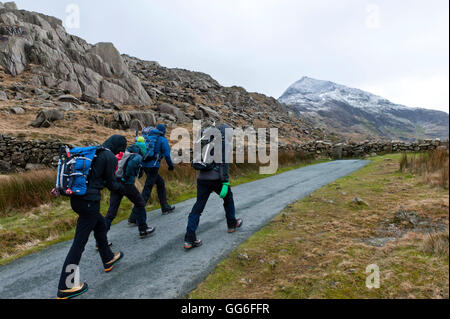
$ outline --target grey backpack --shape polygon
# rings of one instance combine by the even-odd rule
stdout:
[[[125,177],[125,175],[127,167],[128,162],[130,159],[134,154],[127,151],[128,152],[125,152],[122,158],[119,162],[118,164],[118,168],[116,172],[116,177],[121,178],[121,179]]]

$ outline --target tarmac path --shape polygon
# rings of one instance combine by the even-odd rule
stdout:
[[[79,298],[169,299],[174,298],[183,298],[209,275],[218,263],[228,256],[238,246],[273,219],[288,205],[305,197],[316,190],[367,165],[368,161],[356,160],[330,162],[309,166],[238,186],[233,188],[237,214],[244,222],[243,227],[234,234],[228,235],[222,201],[215,194],[211,196],[201,220],[198,235],[204,242],[203,246],[187,252],[183,248],[184,238],[187,222],[187,217],[196,199],[188,200],[178,204],[175,213],[163,217],[159,211],[150,212],[148,224],[156,228],[155,236],[144,239],[140,239],[136,228],[129,227],[126,221],[113,226],[108,237],[114,244],[113,251],[124,251],[125,257],[110,274],[104,273],[100,259],[94,248],[95,242],[92,236],[83,255],[80,265],[81,279],[89,284],[89,291]],[[39,252],[22,258],[0,268],[0,299],[17,298],[32,299],[55,298],[59,276],[63,262],[71,245],[70,241],[54,245]]]

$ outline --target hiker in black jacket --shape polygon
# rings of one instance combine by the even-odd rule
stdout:
[[[197,180],[197,200],[188,218],[188,222],[184,248],[188,250],[202,245],[202,241],[196,237],[196,231],[199,225],[200,217],[204,210],[210,195],[213,192],[217,193],[224,201],[224,207],[226,214],[228,229],[228,233],[233,233],[242,226],[243,220],[235,218],[235,208],[233,194],[229,185],[229,164],[227,160],[230,155],[225,145],[231,143],[226,137],[232,137],[232,134],[226,135],[226,130],[231,128],[226,124],[222,124],[219,128],[222,138],[222,163],[215,163],[213,169],[206,171],[200,171]]]
[[[79,215],[74,240],[64,263],[59,283],[57,295],[59,299],[66,299],[75,297],[82,294],[87,291],[88,287],[86,283],[79,285],[75,282],[71,283],[77,270],[80,261],[91,232],[94,231],[94,236],[97,242],[100,256],[103,263],[105,272],[109,272],[113,270],[114,266],[123,256],[122,252],[114,254],[109,246],[107,238],[107,233],[104,219],[100,212],[101,190],[105,187],[114,192],[123,192],[124,188],[122,184],[118,182],[115,176],[115,172],[118,164],[115,154],[125,151],[127,142],[125,137],[118,135],[114,135],[107,140],[97,152],[97,156],[93,161],[91,170],[88,177],[88,187],[86,195],[78,197],[73,195],[70,199],[71,206],[75,213]]]
[[[123,156],[129,156],[123,161],[125,161],[123,169],[123,177],[119,179],[123,186],[123,191],[111,191],[110,202],[110,206],[105,219],[107,231],[109,231],[112,223],[116,217],[122,200],[125,195],[135,206],[136,213],[135,214],[138,226],[140,238],[144,238],[154,233],[155,229],[156,228],[150,227],[146,224],[147,219],[145,206],[146,204],[135,184],[136,177],[138,177],[142,171],[142,157],[144,152],[137,145],[132,145],[127,149],[127,153]]]

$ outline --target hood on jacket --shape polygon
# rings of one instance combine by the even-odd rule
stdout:
[[[142,156],[143,156],[141,148],[136,145],[130,145],[132,146],[128,147],[127,151],[131,153],[138,154]]]
[[[127,147],[127,141],[125,137],[120,135],[113,135],[104,142],[103,145],[104,147],[109,149],[112,153],[116,155],[120,153],[121,152],[125,152],[125,151]]]
[[[163,124],[158,124],[156,127],[157,130],[161,132],[163,136],[166,134],[167,130],[166,126]]]

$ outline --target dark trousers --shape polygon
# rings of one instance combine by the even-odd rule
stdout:
[[[154,185],[156,185],[157,189],[158,196],[161,206],[167,205],[167,197],[166,192],[165,183],[163,179],[159,174],[159,168],[144,168],[144,171],[147,177],[142,193],[142,197],[146,205],[151,196]],[[138,220],[137,219],[138,208],[139,207],[135,206],[132,211],[129,220],[133,222]]]
[[[108,245],[107,234],[104,217],[100,213],[100,201],[87,201],[83,199],[72,197],[71,200],[71,206],[75,213],[79,215],[76,228],[75,236],[71,247],[64,263],[59,283],[59,289],[64,290],[74,288],[72,287],[67,287],[66,282],[69,276],[74,275],[72,266],[78,266],[91,232],[94,231],[94,236],[98,244],[99,251],[102,262],[105,264],[113,259],[115,256]]]
[[[145,206],[146,204],[139,191],[134,184],[132,185],[128,185],[124,185],[124,192],[111,192],[110,199],[110,204],[109,209],[105,218],[106,226],[107,231],[109,231],[113,221],[116,217],[122,200],[124,196],[128,198],[135,206],[135,218],[140,228],[146,228],[146,223],[147,219]]]
[[[197,180],[197,200],[188,218],[187,232],[186,234],[185,241],[192,242],[196,240],[196,231],[198,227],[200,220],[201,215],[204,210],[210,195],[213,192],[220,195],[223,185],[221,181]],[[233,194],[230,187],[228,194],[224,199],[224,207],[226,214],[227,223],[229,228],[232,228],[236,226],[235,209]]]

